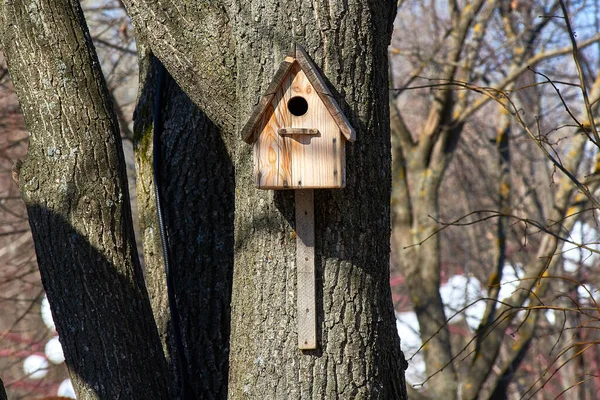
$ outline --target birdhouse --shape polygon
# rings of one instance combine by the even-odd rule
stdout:
[[[302,189],[341,188],[345,187],[345,141],[355,141],[355,132],[329,90],[325,81],[308,55],[300,45],[296,45],[294,50],[284,59],[271,83],[242,130],[242,137],[248,144],[253,144],[254,166],[254,179],[257,187],[263,189]]]

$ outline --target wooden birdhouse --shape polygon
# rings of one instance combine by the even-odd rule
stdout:
[[[296,256],[298,347],[302,350],[316,349],[318,345],[317,332],[317,318],[315,294],[315,265],[314,195],[312,189],[331,188],[344,188],[346,183],[345,141],[355,141],[355,133],[329,90],[325,81],[301,45],[295,45],[294,50],[284,59],[271,83],[242,130],[242,137],[248,144],[253,144],[254,158],[254,180],[259,189],[295,189],[296,225]]]
[[[271,83],[242,130],[242,139],[254,146],[254,179],[257,187],[263,189],[302,189],[341,188],[345,187],[345,141],[355,141],[355,132],[344,115],[312,61],[300,45],[296,45],[294,50],[284,59]]]

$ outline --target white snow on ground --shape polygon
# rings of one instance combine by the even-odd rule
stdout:
[[[34,354],[26,358],[23,363],[23,370],[29,379],[42,379],[47,375],[48,371],[49,364],[45,357],[38,355]]]
[[[404,354],[408,361],[409,365],[406,374],[406,379],[409,384],[417,384],[422,382],[425,378],[425,364],[421,353],[410,359],[422,345],[419,330],[419,326],[416,315],[413,311],[396,313],[396,323],[399,335],[401,339],[401,347]]]
[[[45,348],[45,353],[48,360],[55,364],[59,364],[64,363],[65,359],[62,347],[59,340],[58,336],[55,336],[46,343]]]
[[[565,272],[574,272],[583,266],[587,266],[596,264],[600,258],[598,254],[586,249],[580,247],[577,245],[584,245],[595,251],[600,251],[600,235],[597,229],[585,223],[577,222],[574,225],[568,239],[576,244],[565,243],[563,247],[563,255],[565,259],[564,268]]]
[[[57,396],[65,397],[69,398],[76,399],[76,397],[74,389],[72,383],[70,379],[65,379],[60,385],[58,389]]]
[[[53,331],[56,331],[55,325],[53,319],[48,300],[46,296],[45,295],[43,301],[42,299],[41,309],[41,313],[42,319],[44,323],[48,328],[49,329]]]

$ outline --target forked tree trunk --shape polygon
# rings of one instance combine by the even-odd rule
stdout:
[[[390,150],[387,65],[387,51],[396,2],[390,1],[343,3],[313,3],[289,1],[213,2],[196,6],[178,1],[124,0],[138,32],[198,109],[172,84],[166,91],[164,151],[161,155],[168,233],[172,254],[178,266],[173,272],[187,374],[196,396],[224,398],[228,327],[227,305],[233,264],[233,282],[228,394],[230,398],[353,398],[406,399],[403,371],[406,365],[400,349],[389,289],[390,215]],[[75,383],[81,398],[165,398],[165,366],[134,252],[116,124],[108,103],[88,37],[73,25],[84,25],[79,11],[60,20],[53,12],[78,9],[77,1],[31,3],[53,15],[53,23],[41,20],[42,34],[33,32],[37,10],[10,3],[4,10],[18,9],[20,14],[4,19],[19,26],[10,26],[9,61],[30,73],[14,72],[32,134],[32,153],[23,170],[21,186],[28,202],[41,266],[61,334],[66,338],[67,361],[80,374]],[[322,190],[315,193],[318,333],[319,349],[302,353],[297,349],[294,193],[263,191],[253,188],[251,148],[240,139],[238,131],[294,40],[304,46],[330,80],[331,88],[357,132],[357,143],[347,145],[347,187],[342,190]],[[168,334],[164,283],[155,236],[147,241],[148,281],[161,333]],[[138,131],[141,184],[148,183],[147,140],[150,97],[142,97],[137,114],[144,129]],[[79,38],[80,60],[61,56],[59,43],[74,34],[53,28],[57,19]],[[29,38],[48,37],[45,48],[36,40],[20,41],[21,28]],[[137,349],[144,349],[150,356],[135,358]],[[185,169],[195,164],[201,176]],[[149,213],[144,228],[154,224]],[[132,387],[146,384],[131,396]],[[126,381],[113,384],[112,375]],[[32,53],[43,61],[26,59]],[[49,25],[58,32],[52,37]],[[144,204],[151,208],[148,194]]]
[[[394,2],[339,4],[256,1],[204,7],[188,7],[183,15],[177,1],[162,1],[160,6],[151,1],[124,0],[138,32],[144,32],[153,53],[161,60],[180,86],[218,128],[235,170],[235,252],[232,302],[229,398],[306,398],[310,397],[343,398],[361,397],[391,399],[404,398],[403,358],[399,346],[389,289],[389,218],[390,172],[389,117],[387,103],[387,50],[395,6]],[[331,81],[331,86],[358,133],[358,142],[347,146],[347,187],[343,190],[323,190],[315,192],[318,290],[319,350],[301,353],[297,348],[294,196],[292,192],[260,191],[253,186],[251,149],[237,134],[294,41],[302,44]],[[214,176],[204,182],[209,192],[222,177]]]

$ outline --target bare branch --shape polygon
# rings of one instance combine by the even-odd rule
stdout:
[[[570,22],[568,12],[563,0],[559,0],[561,8],[563,13],[572,47],[572,56],[577,69],[581,92],[583,98],[588,120],[597,146],[600,146],[600,139],[592,111],[585,83],[584,76],[579,58],[579,52],[577,43]]]

